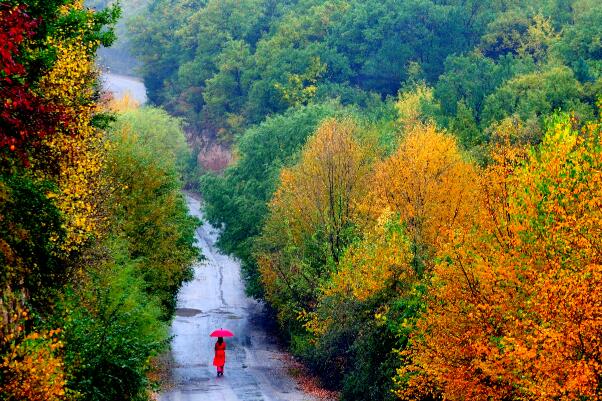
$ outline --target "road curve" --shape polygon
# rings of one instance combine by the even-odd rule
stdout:
[[[103,73],[101,76],[101,80],[103,88],[106,92],[112,93],[115,98],[122,98],[127,93],[140,104],[146,103],[148,99],[146,89],[144,83],[139,78],[116,74],[110,73]]]
[[[194,266],[194,279],[182,287],[178,295],[177,312],[171,328],[174,366],[172,370],[173,388],[158,395],[160,401],[305,401],[313,399],[302,393],[288,375],[281,358],[283,353],[274,340],[264,329],[265,317],[262,305],[246,296],[240,273],[240,266],[237,261],[219,252],[216,248],[217,230],[206,223],[197,230],[196,240],[206,259]],[[222,327],[231,330],[236,336],[226,340],[228,349],[224,377],[216,377],[216,368],[212,366],[214,339],[209,337],[210,331]],[[200,202],[192,196],[186,195],[190,213],[201,218]]]

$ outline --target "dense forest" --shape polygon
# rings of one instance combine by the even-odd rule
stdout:
[[[424,105],[424,114],[433,117],[439,125],[454,131],[467,146],[486,142],[491,124],[516,114],[540,137],[542,130],[542,117],[558,109],[572,110],[584,119],[593,117],[595,97],[599,90],[600,62],[600,3],[595,0],[489,0],[328,1],[222,0],[155,0],[149,2],[145,12],[129,22],[134,50],[143,62],[142,72],[151,99],[175,114],[185,116],[198,132],[230,143],[248,127],[292,107],[335,99],[344,105],[372,106],[388,96],[393,97],[422,83],[433,90],[432,102]]]
[[[151,101],[186,119],[189,133],[231,148],[234,160],[223,172],[203,174],[200,181],[208,219],[222,228],[220,247],[242,259],[250,293],[268,302],[292,351],[345,400],[593,400],[602,397],[602,285],[602,149],[600,143],[600,114],[602,90],[602,3],[596,0],[151,0],[143,13],[128,22]]]
[[[189,158],[181,121],[155,108],[138,109],[130,100],[112,101],[101,96],[95,57],[98,46],[108,46],[114,39],[113,27],[120,10],[113,7],[95,13],[76,0],[8,0],[0,3],[0,399],[10,401],[107,400],[149,400],[159,355],[169,347],[168,325],[174,310],[174,297],[182,282],[190,277],[190,263],[199,256],[192,243],[197,220],[189,217],[181,190],[182,163]]]

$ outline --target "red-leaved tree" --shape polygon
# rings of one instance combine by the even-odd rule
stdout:
[[[6,152],[7,148],[11,151],[17,151],[25,156],[24,146],[28,143],[34,143],[39,138],[52,133],[64,125],[62,113],[59,106],[45,101],[35,90],[35,82],[31,82],[26,66],[22,59],[23,54],[22,49],[35,34],[35,30],[39,25],[39,21],[28,14],[24,6],[11,7],[6,4],[0,3],[0,154]]]

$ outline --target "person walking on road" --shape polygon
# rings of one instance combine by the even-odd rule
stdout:
[[[217,337],[218,339],[214,346],[215,354],[213,364],[217,369],[217,376],[223,376],[225,362],[225,358],[226,344],[223,338],[226,337],[233,337],[234,335],[231,331],[222,328],[214,331],[210,335],[210,337]]]
[[[215,354],[213,364],[217,369],[217,376],[223,376],[226,356],[226,343],[222,337],[218,337],[218,339],[215,344]]]

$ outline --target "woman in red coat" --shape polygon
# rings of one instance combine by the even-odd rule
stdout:
[[[222,337],[218,337],[218,339],[215,345],[215,354],[213,362],[213,365],[217,367],[217,376],[223,376],[223,371],[225,363],[225,359],[226,355],[225,353],[226,349],[226,344]]]

